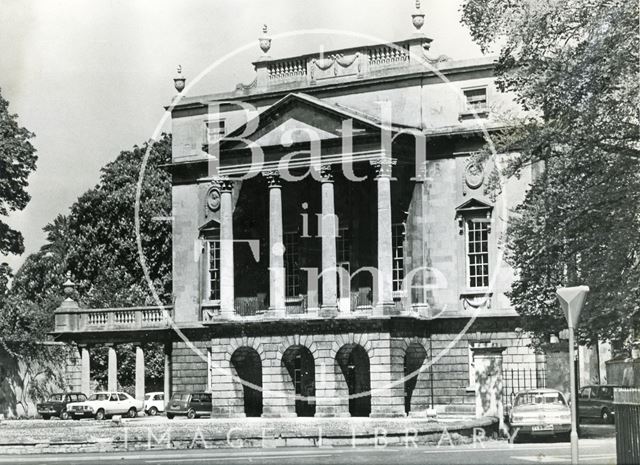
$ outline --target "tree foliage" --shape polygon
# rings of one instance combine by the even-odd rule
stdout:
[[[31,172],[35,170],[37,158],[35,149],[31,143],[34,134],[19,125],[17,119],[17,115],[9,113],[8,109],[9,103],[0,95],[0,217],[7,216],[10,212],[24,209],[31,197],[26,190],[28,184],[27,179]],[[23,238],[20,232],[12,228],[0,219],[0,254],[20,254],[24,251]]]
[[[155,305],[139,261],[134,225],[135,195],[142,160],[148,144],[123,152],[115,160],[104,167],[98,185],[81,195],[71,207],[69,215],[59,215],[45,227],[48,242],[38,251],[30,255],[15,275],[0,315],[0,339],[20,342],[25,352],[45,339],[53,327],[53,313],[62,300],[62,284],[66,279],[66,273],[70,272],[77,285],[75,297],[82,307],[90,308]],[[165,303],[169,303],[171,288],[171,224],[165,219],[171,210],[170,189],[170,175],[161,165],[170,161],[171,140],[169,135],[164,135],[160,140],[152,144],[140,196],[140,226],[141,238],[150,276],[154,283],[156,291]],[[130,345],[118,346],[120,368],[119,375],[121,384],[125,386],[133,384],[135,352]],[[146,365],[151,382],[162,376],[162,351],[156,346],[148,346]],[[107,378],[101,367],[106,366],[105,351],[97,350],[92,360],[95,377],[99,382]]]
[[[512,154],[502,175],[516,176],[535,165],[544,167],[510,220],[507,236],[508,259],[518,273],[510,295],[513,305],[523,317],[525,327],[542,336],[557,332],[567,326],[554,294],[558,286],[586,284],[591,288],[579,330],[587,343],[600,338],[625,342],[638,318],[640,307],[640,197],[640,157],[638,109],[640,103],[639,70],[638,1],[631,0],[466,0],[463,9],[463,20],[484,52],[498,50],[497,83],[500,90],[511,93],[527,112],[526,116],[510,117],[508,128],[492,137],[497,151]]]

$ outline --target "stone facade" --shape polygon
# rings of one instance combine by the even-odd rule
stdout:
[[[496,412],[495,400],[507,399],[519,389],[544,385],[544,358],[530,350],[528,338],[518,330],[518,317],[505,295],[515,275],[502,257],[509,212],[523,197],[533,172],[503,183],[500,193],[488,189],[488,179],[505,154],[480,161],[474,155],[501,124],[500,113],[519,111],[509,96],[498,92],[493,82],[494,60],[457,61],[429,56],[431,40],[419,33],[404,41],[275,60],[265,55],[255,63],[256,81],[225,93],[176,97],[171,104],[172,128],[173,305],[169,310],[133,309],[128,328],[121,321],[127,309],[81,311],[80,324],[60,333],[70,340],[136,341],[155,340],[165,344],[165,392],[209,390],[214,393],[212,416],[388,416],[423,415],[429,408],[475,413],[480,380],[489,380],[493,406],[480,413]],[[502,348],[488,365],[483,355],[489,346]],[[63,327],[68,318],[61,308],[59,319]]]

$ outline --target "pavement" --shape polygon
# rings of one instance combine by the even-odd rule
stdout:
[[[187,465],[218,464],[310,465],[314,464],[331,465],[345,465],[356,464],[379,465],[402,464],[410,465],[439,464],[469,464],[488,465],[541,463],[546,464],[571,464],[569,443],[547,441],[515,444],[502,440],[456,446],[444,442],[438,446],[418,447],[409,444],[405,447],[385,447],[382,443],[378,446],[348,447],[270,448],[258,449],[254,448],[224,449],[155,450],[118,453],[66,454],[58,455],[0,456],[0,464],[55,464],[76,465],[99,464],[139,465],[163,465],[170,464]],[[615,464],[615,438],[610,438],[580,439],[580,464]]]

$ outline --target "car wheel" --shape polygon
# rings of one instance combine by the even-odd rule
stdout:
[[[129,418],[133,418],[137,417],[137,410],[135,407],[131,407],[128,411],[127,414]]]
[[[50,415],[42,415],[42,417],[44,420],[48,420],[50,419]]]
[[[173,419],[174,417],[174,415],[169,413],[166,414],[168,415],[166,415],[168,419]]]
[[[603,408],[601,414],[601,420],[605,423],[610,424],[614,422],[614,419],[610,412],[607,408]]]
[[[98,420],[104,420],[106,416],[105,413],[106,412],[102,409],[99,409],[95,414],[95,419]]]
[[[69,418],[69,413],[66,411],[62,411],[60,415],[60,419],[63,420],[68,420]]]
[[[151,407],[148,412],[148,413],[150,416],[154,416],[157,415],[158,411],[159,410],[155,407]]]
[[[191,409],[187,412],[187,418],[190,419],[194,419],[196,417],[196,413],[195,410]]]

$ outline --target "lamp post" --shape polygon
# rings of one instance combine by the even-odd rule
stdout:
[[[575,364],[575,351],[574,347],[575,341],[575,337],[574,332],[589,289],[589,286],[578,286],[576,287],[558,288],[556,292],[558,299],[563,310],[568,323],[569,337],[570,372],[571,406],[571,420],[572,426],[570,438],[571,442],[571,461],[572,465],[578,465],[578,437],[577,430],[578,426],[577,409],[576,375]]]

